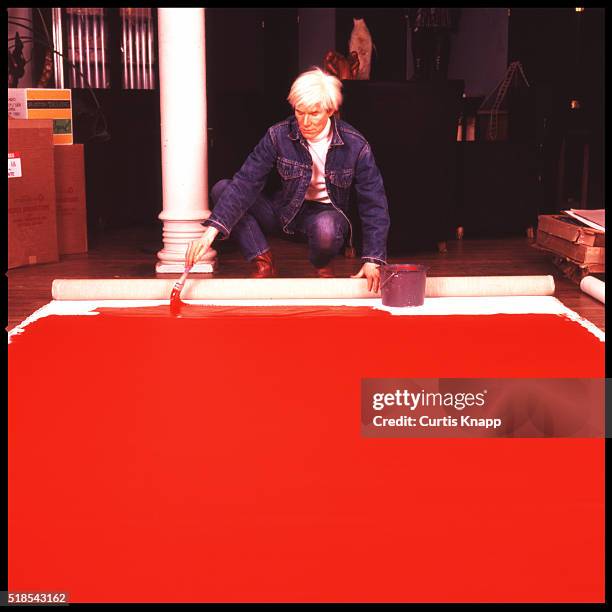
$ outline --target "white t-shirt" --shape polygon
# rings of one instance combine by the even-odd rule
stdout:
[[[328,149],[332,139],[331,120],[328,119],[326,126],[320,134],[313,140],[307,140],[309,151],[313,161],[311,182],[306,192],[305,199],[323,203],[332,203],[327,192],[325,182],[325,162]]]

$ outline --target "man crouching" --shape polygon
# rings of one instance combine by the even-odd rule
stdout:
[[[377,292],[380,284],[379,266],[386,262],[386,245],[390,222],[387,201],[381,175],[368,142],[355,128],[335,116],[342,102],[342,81],[316,67],[301,74],[293,83],[287,99],[295,111],[293,115],[270,128],[232,179],[218,181],[211,190],[212,214],[203,224],[206,228],[200,239],[190,243],[186,255],[186,265],[190,266],[200,260],[220,232],[224,239],[231,235],[238,243],[245,258],[254,263],[253,278],[276,277],[276,266],[265,234],[303,234],[308,241],[309,259],[320,277],[334,277],[330,262],[342,249],[347,241],[352,247],[352,227],[347,215],[351,190],[355,193],[363,233],[362,267],[352,278],[367,278],[369,290]],[[269,175],[274,169],[279,175],[281,188],[270,197],[262,192]]]

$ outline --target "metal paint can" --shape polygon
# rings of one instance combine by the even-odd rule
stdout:
[[[426,275],[427,267],[419,264],[386,264],[381,267],[381,290],[382,304],[386,306],[396,307],[413,306],[420,306],[424,304],[426,281]]]

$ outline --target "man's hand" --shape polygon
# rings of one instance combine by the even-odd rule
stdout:
[[[214,226],[206,226],[200,239],[193,241],[190,243],[186,253],[185,260],[186,267],[191,267],[203,257],[210,247],[213,241],[219,232]]]
[[[379,265],[367,261],[356,275],[351,276],[351,278],[367,278],[367,284],[368,290],[377,293],[380,287],[380,274]]]

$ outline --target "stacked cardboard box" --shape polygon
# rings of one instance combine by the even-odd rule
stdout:
[[[84,146],[79,144],[64,146],[54,146],[54,155],[58,249],[60,254],[74,254],[87,252],[88,248],[84,158]]]
[[[28,119],[8,120],[8,268],[58,261],[60,254],[87,252],[87,233],[84,158],[83,145],[53,146],[53,121],[49,119],[40,120]]]
[[[568,215],[560,214],[558,215],[540,215],[538,219],[538,226],[536,242],[537,247],[555,254],[555,264],[563,263],[568,265],[562,267],[575,267],[582,275],[605,272],[605,232],[587,226]]]
[[[8,120],[8,142],[9,164],[8,193],[8,269],[24,265],[58,261],[58,250],[54,162],[53,125],[52,119],[36,120]]]

